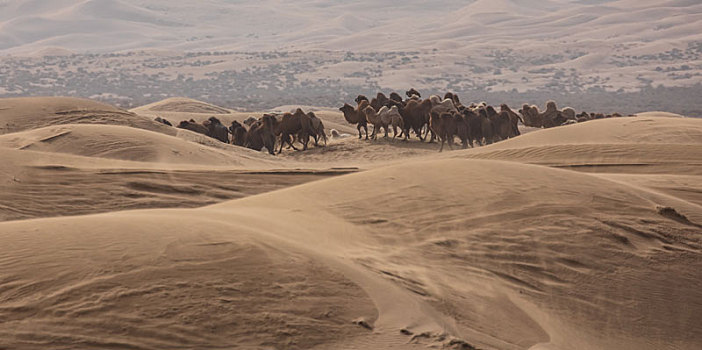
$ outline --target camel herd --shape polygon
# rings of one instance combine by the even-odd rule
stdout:
[[[225,126],[217,117],[211,117],[200,124],[193,119],[181,121],[176,127],[185,129],[208,136],[223,142],[260,151],[265,147],[270,154],[275,155],[276,147],[279,145],[278,154],[282,152],[283,146],[286,144],[295,150],[299,150],[294,144],[295,140],[301,144],[303,151],[307,149],[310,141],[314,140],[315,146],[319,146],[320,141],[326,145],[327,137],[323,122],[312,112],[305,113],[299,107],[294,113],[284,113],[280,116],[273,114],[265,114],[258,119],[251,117],[245,120],[243,124],[233,120],[229,127]],[[167,120],[156,117],[156,121],[171,125]]]
[[[369,100],[366,96],[360,95],[355,99],[356,106],[345,104],[339,109],[344,115],[346,121],[357,126],[359,138],[363,138],[363,130],[367,139],[376,139],[378,130],[384,129],[386,138],[390,126],[394,130],[393,139],[398,136],[397,127],[401,130],[399,136],[405,140],[409,139],[411,131],[422,141],[427,140],[431,142],[437,139],[441,144],[438,151],[442,151],[445,143],[451,148],[456,137],[460,140],[463,148],[489,144],[521,135],[518,126],[520,122],[525,126],[541,128],[547,128],[595,119],[622,116],[618,114],[611,115],[583,113],[576,115],[574,110],[569,107],[559,110],[553,101],[548,102],[545,110],[542,114],[536,106],[524,105],[518,114],[505,104],[501,105],[499,111],[484,102],[471,104],[467,106],[463,105],[456,94],[449,92],[445,94],[443,100],[435,94],[424,100],[416,89],[411,89],[406,92],[406,100],[394,92],[388,97],[381,92]],[[372,135],[368,134],[368,123],[373,126]]]
[[[339,109],[348,123],[356,125],[359,139],[376,139],[380,131],[384,131],[384,137],[389,139],[389,130],[393,131],[392,139],[409,140],[411,132],[421,141],[440,142],[439,152],[443,150],[445,144],[452,148],[457,137],[463,148],[486,145],[520,135],[519,123],[529,127],[548,128],[596,119],[622,116],[618,114],[607,115],[583,112],[576,115],[575,110],[569,107],[559,110],[553,101],[548,102],[543,113],[535,106],[526,104],[516,113],[506,104],[501,104],[498,110],[484,102],[463,105],[456,94],[449,92],[445,94],[443,99],[435,94],[424,100],[416,89],[410,89],[404,94],[408,97],[404,99],[393,91],[389,96],[379,93],[371,99],[360,94],[355,100],[356,107],[346,103]],[[260,151],[265,147],[271,155],[280,154],[285,145],[297,151],[296,142],[305,150],[312,139],[316,147],[321,142],[328,144],[323,121],[312,112],[305,112],[299,108],[293,112],[281,114],[265,114],[259,118],[250,117],[242,123],[234,120],[228,128],[215,116],[199,124],[193,120],[181,121],[177,127],[203,134],[223,142]],[[166,119],[156,118],[160,122],[171,125]],[[368,124],[373,125],[372,133],[368,133]],[[332,129],[330,134],[334,136],[336,130]]]

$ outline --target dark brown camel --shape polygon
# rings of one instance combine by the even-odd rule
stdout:
[[[285,143],[291,146],[294,150],[298,150],[293,144],[293,138],[296,134],[298,136],[298,140],[303,146],[303,150],[307,149],[309,141],[309,138],[313,131],[311,124],[310,117],[299,108],[293,113],[284,113],[282,118],[278,124],[276,130],[276,136],[280,136],[280,148],[278,152],[280,154]]]
[[[264,147],[265,147],[271,155],[275,155],[275,131],[278,122],[275,116],[270,114],[265,114],[257,121],[252,123],[245,137],[245,147],[259,151]]]
[[[247,131],[245,127],[237,121],[232,121],[232,122],[229,128],[230,132],[232,135],[231,144],[239,146],[244,146],[246,139],[245,141]]]
[[[225,143],[230,143],[229,136],[230,131],[227,127],[223,125],[219,119],[215,117],[211,117],[202,123],[208,130],[207,136],[211,137]]]
[[[422,129],[427,122],[427,117],[432,107],[432,104],[430,100],[426,99],[427,100],[409,100],[406,105],[398,108],[404,124],[403,131],[408,138],[409,136],[409,130],[412,129],[420,140],[424,141],[422,134]]]
[[[209,129],[205,126],[201,124],[196,122],[192,119],[188,121],[184,120],[179,123],[177,127],[178,128],[189,130],[198,133],[205,135],[207,135],[209,131]]]

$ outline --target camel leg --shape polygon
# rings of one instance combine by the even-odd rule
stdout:
[[[366,136],[365,139],[368,140],[369,138],[368,133],[368,129],[366,124],[364,127],[363,125],[363,127],[365,131]]]
[[[425,141],[431,132],[431,137],[429,141],[427,142],[432,143],[435,141],[436,137],[435,133],[434,132],[429,125],[430,124],[427,124],[426,129],[426,133],[424,139]]]
[[[285,137],[287,136],[285,134],[281,134],[280,148],[278,152],[278,154],[282,153],[282,150],[284,145],[286,141]]]
[[[359,134],[358,138],[361,139],[362,139],[362,136],[361,131],[362,125],[360,124],[357,125],[358,134]]]
[[[308,135],[304,135],[303,140],[304,138],[303,149],[303,150],[307,150],[308,148],[309,140],[310,136]]]
[[[413,127],[415,133],[419,139],[419,140],[423,142],[424,140],[423,136],[422,138],[422,133],[421,128],[418,129]]]
[[[384,126],[385,134],[384,138],[387,139],[388,137],[389,127],[386,125]]]
[[[440,148],[439,152],[442,152],[443,151],[444,141],[446,141],[442,139],[441,142]]]
[[[285,141],[293,150],[298,151],[299,149],[295,147],[293,143],[294,143],[294,139],[291,140],[291,136],[286,134]],[[282,151],[282,144],[281,146],[281,153]]]

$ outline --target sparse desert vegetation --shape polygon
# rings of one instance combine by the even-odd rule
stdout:
[[[691,44],[689,50],[668,52],[657,55],[616,60],[617,54],[610,63],[611,72],[592,73],[557,67],[577,57],[581,53],[530,56],[513,50],[489,52],[487,61],[480,65],[474,57],[466,57],[440,68],[441,73],[430,76],[422,71],[429,70],[442,60],[440,52],[379,52],[361,53],[328,51],[308,52],[199,52],[177,55],[167,55],[139,52],[116,54],[77,54],[64,56],[21,57],[7,56],[0,58],[0,97],[51,95],[84,96],[129,108],[176,96],[186,96],[241,110],[257,110],[292,104],[332,107],[344,102],[357,93],[372,95],[375,91],[400,89],[407,85],[396,86],[386,76],[398,71],[406,75],[403,81],[417,81],[417,87],[426,91],[453,91],[475,101],[505,102],[517,106],[524,102],[542,104],[554,98],[581,110],[604,109],[632,113],[654,109],[661,109],[689,116],[702,116],[702,102],[697,98],[702,92],[701,66],[689,62],[700,62],[700,48]],[[617,77],[615,71],[622,66],[637,69],[639,75]],[[670,81],[668,85],[654,84],[661,81]]]

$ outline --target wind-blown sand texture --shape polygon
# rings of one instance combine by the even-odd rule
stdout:
[[[279,158],[233,146],[198,142],[190,132],[150,123],[153,115],[124,111],[85,100],[39,98],[0,100],[0,125],[8,125],[0,138],[0,312],[0,349],[161,349],[184,348],[305,349],[700,349],[702,340],[702,120],[649,116],[603,119],[530,133],[489,146],[438,154],[438,145],[384,141],[360,141],[353,135],[305,152],[284,151]],[[79,118],[89,125],[58,118],[65,109],[110,111],[110,118]],[[318,113],[326,123],[344,122],[337,112]]]

